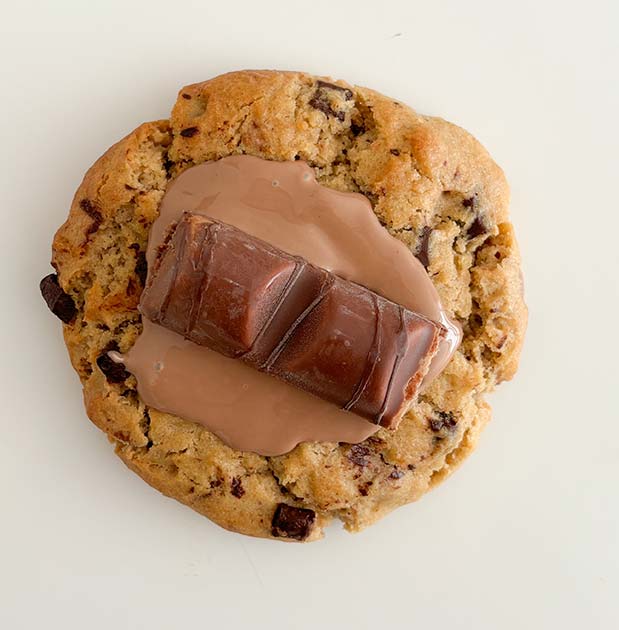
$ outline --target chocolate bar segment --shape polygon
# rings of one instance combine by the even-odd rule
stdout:
[[[160,250],[139,307],[144,316],[196,343],[248,364],[385,427],[394,427],[416,393],[445,332],[443,327],[367,289],[278,249],[233,227],[199,215],[185,213]]]

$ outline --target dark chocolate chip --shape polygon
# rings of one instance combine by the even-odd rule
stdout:
[[[350,100],[353,98],[353,94],[351,90],[347,88],[334,84],[320,80],[317,80],[317,88],[323,88],[330,89],[343,92],[346,100]]]
[[[414,471],[416,467],[412,464],[408,464],[407,468],[408,468],[409,471]]]
[[[390,149],[390,153],[395,156],[399,156],[400,155],[400,151],[396,148],[392,148],[394,149]]]
[[[354,136],[358,136],[364,133],[365,133],[366,129],[361,125],[357,125],[357,124],[353,122],[350,127],[351,131]]]
[[[405,472],[397,467],[393,467],[395,468],[393,470],[389,476],[390,479],[397,480],[403,477],[405,473]]]
[[[240,498],[246,493],[242,485],[240,478],[234,477],[231,482],[231,493],[235,498]]]
[[[182,93],[182,98],[187,99],[185,100],[189,100],[193,97],[191,95],[186,93]]]
[[[59,284],[57,274],[50,274],[41,280],[40,285],[40,291],[50,311],[62,321],[67,324],[73,320],[77,311],[75,304],[72,298],[62,290]]]
[[[369,481],[365,483],[358,486],[358,490],[361,495],[363,496],[367,496],[369,492],[369,490],[373,483],[372,481]]]
[[[174,162],[170,159],[166,158],[163,163],[164,168],[168,176],[174,166]]]
[[[195,136],[199,131],[197,127],[190,127],[183,129],[179,132],[182,137],[186,137],[189,138]]]
[[[457,425],[457,421],[454,416],[452,412],[447,412],[441,411],[437,413],[437,417],[429,420],[430,427],[433,432],[438,432],[444,429],[449,431],[453,431]]]
[[[312,527],[315,521],[316,516],[314,510],[291,506],[284,503],[279,503],[272,519],[272,525],[271,534],[275,537],[281,537],[292,538],[298,540],[304,540],[309,536]]]
[[[421,262],[426,269],[428,268],[429,264],[429,241],[432,230],[429,226],[425,226],[421,231],[417,248],[416,255],[417,259]]]
[[[147,272],[147,262],[145,252],[139,250],[136,255],[135,273],[139,278],[143,286],[144,286],[146,282]]]
[[[465,199],[462,201],[462,205],[467,208],[472,208],[475,204],[475,196],[473,196]]]
[[[350,462],[362,468],[369,464],[369,459],[371,452],[367,446],[363,444],[356,444],[352,445],[347,454],[347,458],[348,458]]]
[[[103,221],[103,218],[97,206],[93,202],[88,199],[82,199],[79,203],[81,209],[92,218],[92,223],[86,232],[87,236],[97,231]]]
[[[488,229],[482,219],[478,215],[472,223],[467,232],[467,236],[469,239],[473,239],[483,234],[487,233]]]
[[[219,478],[217,478],[210,481],[210,487],[212,488],[216,488],[221,486],[223,482],[223,479]]]
[[[332,116],[343,122],[345,119],[345,113],[342,111],[338,111],[334,110],[329,102],[325,96],[318,91],[317,91],[311,99],[310,98],[309,105],[312,107],[324,113],[327,117]]]
[[[111,383],[120,383],[125,381],[130,375],[130,373],[126,371],[122,363],[117,363],[108,356],[108,352],[113,351],[118,351],[119,348],[116,342],[112,341],[103,349],[96,361],[97,364],[102,373],[106,376],[107,381]]]

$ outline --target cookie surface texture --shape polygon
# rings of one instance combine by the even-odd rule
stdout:
[[[298,73],[242,70],[181,89],[169,120],[145,123],[109,149],[89,170],[76,194],[68,218],[55,236],[52,253],[60,287],[72,298],[76,313],[63,329],[71,360],[82,382],[87,415],[109,438],[123,462],[151,485],[232,531],[289,541],[320,539],[325,525],[335,517],[351,532],[368,526],[398,506],[414,501],[449,475],[472,450],[491,413],[485,394],[515,373],[526,324],[518,250],[508,218],[508,189],[503,173],[480,144],[465,131],[441,119],[422,116],[402,104],[368,89]],[[386,230],[409,246],[426,267],[446,308],[463,327],[464,340],[449,364],[420,397],[394,433],[383,429],[361,444],[303,443],[284,456],[268,457],[232,450],[200,425],[145,406],[137,395],[135,378],[106,357],[109,350],[128,351],[142,328],[137,308],[146,273],[145,252],[149,231],[169,181],[191,166],[239,153],[271,160],[304,160],[314,169],[319,183],[338,190],[364,193]]]

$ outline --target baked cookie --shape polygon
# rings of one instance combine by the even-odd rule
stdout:
[[[122,460],[153,487],[186,504],[227,529],[251,535],[289,540],[314,540],[321,537],[325,525],[335,516],[351,531],[361,530],[398,506],[413,501],[441,481],[470,453],[491,413],[484,395],[515,373],[526,324],[518,250],[508,216],[508,189],[503,173],[477,141],[461,129],[443,120],[420,115],[402,104],[371,90],[295,72],[241,71],[182,88],[169,119],[144,124],[108,150],[88,171],[74,198],[69,217],[54,238],[52,263],[58,273],[43,280],[42,289],[49,306],[64,321],[64,335],[72,363],[82,382],[87,414],[108,436]],[[137,394],[135,377],[108,356],[109,350],[129,351],[143,327],[137,307],[146,277],[145,253],[148,235],[169,181],[192,166],[240,153],[275,161],[303,160],[313,168],[320,184],[342,191],[361,192],[369,199],[378,218],[391,234],[405,243],[425,266],[448,313],[462,325],[464,339],[448,365],[416,401],[395,431],[381,429],[361,444],[303,443],[285,455],[268,457],[233,450],[199,424],[147,407]]]

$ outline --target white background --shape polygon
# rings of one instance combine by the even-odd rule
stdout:
[[[617,342],[618,280],[618,11],[616,2],[474,1],[242,1],[90,2],[85,0],[38,2],[2,2],[0,28],[2,181],[0,421],[0,628],[17,629],[309,628],[590,629],[618,628],[619,554],[619,424]],[[373,87],[421,110],[448,118],[475,133],[504,168],[512,186],[512,214],[522,248],[530,324],[519,375],[491,397],[495,415],[476,452],[448,482],[416,504],[403,508],[357,536],[332,527],[324,541],[310,545],[287,545],[230,534],[184,507],[161,496],[124,468],[103,435],[86,420],[77,378],[68,365],[58,321],[48,313],[38,291],[38,280],[49,272],[50,242],[87,167],[112,143],[143,121],[167,116],[179,87],[229,70],[247,68],[302,69]]]

